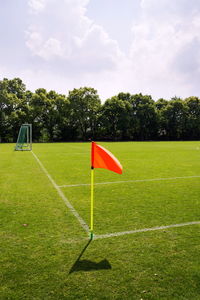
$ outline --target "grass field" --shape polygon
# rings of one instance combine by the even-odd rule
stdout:
[[[0,299],[20,300],[25,299],[121,299],[156,299],[200,299],[200,141],[197,142],[143,142],[101,143],[117,157],[123,166],[123,174],[121,175],[102,169],[95,169],[95,203],[94,226],[95,240],[88,242],[88,228],[90,221],[90,143],[33,144],[33,153],[29,152],[13,151],[14,144],[0,144],[0,175],[1,273],[1,290]]]

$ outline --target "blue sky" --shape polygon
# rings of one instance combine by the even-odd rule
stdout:
[[[40,87],[66,94],[70,90],[84,86],[94,87],[98,92],[102,101],[121,92],[150,94],[156,100],[162,97],[168,99],[176,95],[184,98],[190,96],[200,96],[199,78],[200,72],[200,1],[194,0],[106,0],[8,0],[0,2],[0,36],[0,68],[1,80],[5,77],[9,78],[20,77],[29,89],[33,91]]]

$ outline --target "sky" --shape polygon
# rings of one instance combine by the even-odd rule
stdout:
[[[0,0],[0,81],[4,78],[12,79],[17,76],[22,79],[28,89],[34,92],[38,88],[44,88],[68,95],[69,90],[86,86],[96,89],[102,102],[120,92],[139,93],[151,95],[155,101],[161,98],[169,99],[175,96],[183,98],[191,96],[200,96],[200,0],[194,0],[54,0]]]

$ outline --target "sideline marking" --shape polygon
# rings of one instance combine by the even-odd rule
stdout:
[[[54,187],[57,191],[60,196],[63,200],[65,204],[69,209],[71,212],[77,219],[84,230],[88,233],[89,233],[89,228],[88,226],[82,218],[71,204],[64,194],[61,190],[60,188],[55,182],[43,165],[39,159],[33,151],[31,151],[34,157],[40,166],[43,171],[50,181]]]
[[[169,225],[165,226],[156,227],[140,229],[128,231],[112,233],[108,234],[96,235],[95,234],[94,239],[102,239],[107,238],[120,236],[132,234],[143,232],[146,232],[160,230],[171,228],[181,227],[185,226],[196,225],[200,224],[200,221],[196,221],[192,222],[189,222],[178,224]]]
[[[99,185],[114,184],[123,183],[140,182],[157,181],[168,180],[185,179],[196,178],[200,178],[200,175],[195,175],[197,176],[189,176],[179,177],[163,178],[146,179],[136,180],[119,181],[109,182],[94,183],[94,185]],[[90,186],[90,184],[89,184],[73,184],[69,185],[62,185],[58,186],[59,188],[70,187],[88,186]]]

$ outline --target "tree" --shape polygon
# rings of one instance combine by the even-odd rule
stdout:
[[[166,133],[166,138],[172,140],[179,140],[184,138],[186,133],[186,127],[187,111],[187,107],[185,103],[179,98],[173,97],[168,103],[162,110],[161,112],[161,116],[163,120],[163,123],[164,129]]]
[[[84,87],[70,91],[68,97],[52,90],[48,92],[43,88],[39,88],[33,93],[27,90],[25,85],[20,78],[15,78],[11,80],[4,78],[0,83],[0,142],[11,142],[16,141],[20,126],[25,123],[29,123],[33,124],[33,137],[34,141],[58,141],[81,140],[99,139],[122,140],[145,140],[166,139],[170,140],[191,139],[200,139],[200,99],[197,97],[189,97],[184,100],[175,97],[168,101],[162,98],[155,102],[150,95],[134,94],[126,93],[122,92],[117,95],[110,98],[102,105],[96,90],[90,87]]]
[[[34,133],[35,138],[39,139],[42,141],[55,141],[62,140],[62,135],[63,124],[64,120],[63,119],[66,114],[68,101],[65,95],[58,94],[54,91],[47,92],[45,89],[40,88],[36,90],[32,96],[31,103],[32,110],[31,112],[33,125],[35,134]]]
[[[100,110],[101,103],[98,95],[96,90],[92,88],[88,87],[82,87],[84,88],[76,89],[70,91],[68,96],[70,111],[70,121],[71,129],[76,132],[76,137],[80,140],[94,139],[98,128],[98,122]]]
[[[130,93],[124,93],[122,92],[118,94],[117,97],[119,100],[131,102],[132,97]]]
[[[51,102],[50,118],[48,119],[47,128],[49,129],[50,135],[53,141],[55,141],[68,140],[69,138],[68,134],[69,130],[69,119],[70,115],[69,110],[69,101],[65,95],[59,94],[58,94],[54,91],[50,91],[47,95],[47,97]]]
[[[131,133],[131,138],[133,139],[140,140],[144,140],[155,139],[157,136],[157,129],[158,131],[157,124],[157,116],[154,102],[151,97],[150,95],[144,95],[140,94],[136,94],[132,96],[131,101],[132,108],[131,125],[132,128]]]
[[[187,107],[187,113],[186,132],[187,132],[186,137],[188,139],[199,139],[200,137],[200,99],[197,97],[188,97],[190,98],[186,98],[185,101],[184,101]]]
[[[119,100],[118,96],[114,96],[110,99],[106,100],[106,101],[102,107],[102,125],[103,129],[102,131],[104,134],[104,138],[117,140],[118,139],[128,139],[128,134],[130,119],[130,114],[131,106],[129,102],[125,100]]]
[[[0,129],[1,140],[6,141],[15,141],[17,137],[18,131],[21,124],[21,119],[26,119],[26,113],[23,109],[23,102],[25,98],[25,94],[26,88],[21,79],[15,77],[13,80],[9,80],[5,77],[0,83],[0,122],[1,120]]]
[[[155,104],[156,112],[157,116],[158,128],[158,138],[161,139],[165,139],[166,137],[166,121],[162,113],[165,108],[168,104],[168,101],[162,98],[161,98],[156,101]]]

